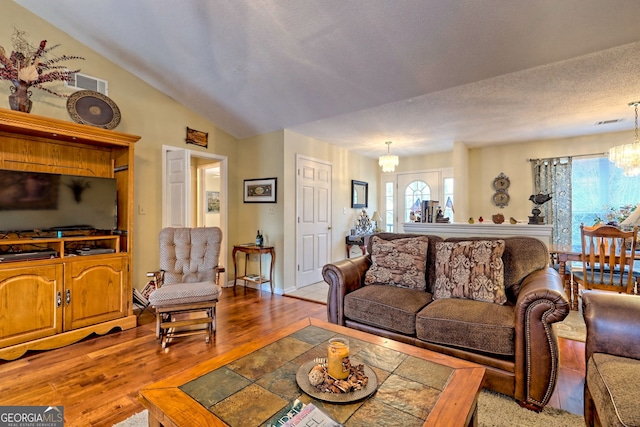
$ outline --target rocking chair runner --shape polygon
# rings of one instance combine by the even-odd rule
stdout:
[[[220,274],[226,270],[218,265],[222,233],[218,227],[203,227],[199,228],[165,228],[159,234],[160,250],[160,271],[152,273],[157,287],[149,296],[149,300],[155,311],[156,317],[156,336],[162,340],[162,348],[166,347],[170,338],[198,334],[205,334],[207,344],[211,341],[215,328],[215,309],[221,290],[219,283]],[[205,316],[196,317],[193,312],[203,312]],[[205,325],[205,328],[193,328],[199,325]]]

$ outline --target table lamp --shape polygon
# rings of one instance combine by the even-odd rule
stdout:
[[[371,219],[376,223],[374,231],[376,232],[380,232],[384,230],[383,229],[379,227],[379,223],[383,221],[383,220],[377,211],[374,211],[373,215]]]

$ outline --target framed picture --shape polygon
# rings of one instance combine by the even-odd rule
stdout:
[[[276,203],[277,199],[277,178],[266,178],[264,179],[254,179],[244,180],[244,195],[243,199],[244,203]]]
[[[208,147],[208,133],[203,132],[192,129],[188,127],[186,129],[186,144],[194,144],[206,148]]]
[[[351,204],[352,208],[368,208],[368,183],[362,181],[352,180],[351,196],[352,200]]]
[[[207,213],[220,213],[220,192],[214,191],[206,191],[207,209]]]

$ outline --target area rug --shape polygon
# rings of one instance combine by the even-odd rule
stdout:
[[[584,417],[555,408],[547,407],[541,412],[537,413],[521,407],[511,398],[491,391],[483,390],[480,394],[478,401],[478,426],[483,427],[537,427],[541,426],[550,427],[560,426],[565,427],[584,427]],[[148,412],[145,410],[114,426],[115,427],[148,427]]]
[[[144,411],[137,413],[123,421],[114,425],[114,427],[148,427],[148,411],[144,409]]]
[[[581,311],[577,311],[571,310],[568,316],[561,322],[554,323],[552,326],[556,334],[556,336],[573,340],[584,342],[586,341],[586,328]]]

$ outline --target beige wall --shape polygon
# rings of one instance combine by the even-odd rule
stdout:
[[[502,213],[507,219],[511,217],[527,222],[533,206],[528,198],[534,192],[530,159],[563,156],[574,156],[605,153],[611,146],[632,142],[633,136],[631,132],[612,133],[570,138],[535,141],[491,146],[480,148],[469,147],[463,143],[457,141],[452,152],[421,156],[417,156],[412,159],[400,158],[399,172],[421,164],[436,167],[454,167],[455,188],[455,222],[465,222],[469,217],[490,219],[493,214]],[[511,185],[508,190],[511,198],[509,205],[502,209],[493,205],[491,198],[495,191],[492,186],[493,179],[502,172],[510,178]]]
[[[355,210],[350,207],[351,179],[370,182],[369,207],[368,212],[372,213],[376,208],[378,171],[376,161],[350,152],[342,148],[286,130],[262,135],[239,141],[239,166],[231,181],[236,181],[237,189],[229,189],[242,195],[243,179],[278,177],[277,204],[247,204],[240,202],[235,213],[229,213],[238,217],[237,228],[234,233],[237,242],[252,242],[255,238],[256,230],[262,230],[266,244],[273,245],[276,251],[275,285],[279,292],[292,289],[295,285],[296,265],[296,243],[295,239],[296,223],[296,163],[298,155],[332,164],[332,223],[333,239],[332,252],[334,260],[344,258],[345,250],[344,239],[355,219]]]
[[[53,53],[82,56],[86,60],[69,62],[69,66],[77,65],[83,73],[109,81],[109,96],[119,107],[122,117],[120,124],[115,130],[141,136],[141,140],[135,146],[134,206],[137,210],[134,219],[134,286],[139,288],[144,285],[146,272],[157,269],[158,263],[157,235],[161,227],[161,148],[163,144],[223,155],[229,158],[230,169],[235,169],[237,140],[218,129],[211,123],[145,83],[116,64],[111,62],[11,1],[4,1],[0,15],[0,44],[7,50],[12,50],[11,39],[14,27],[26,31],[31,42],[37,44],[43,39],[48,40],[48,45],[61,44]],[[66,109],[66,98],[56,97],[35,88],[32,96],[33,106],[31,114],[71,121]],[[192,145],[186,146],[185,141],[186,126],[209,133],[209,148],[205,149]],[[0,79],[0,108],[8,108],[9,82]],[[238,203],[237,195],[229,194],[231,207]],[[46,86],[67,93],[73,92],[61,86]],[[237,220],[230,214],[229,228],[234,228]],[[141,205],[147,215],[138,215],[137,209]]]
[[[274,246],[276,252],[275,281],[276,288],[282,289],[283,270],[282,265],[283,259],[282,254],[284,242],[284,225],[282,220],[284,211],[285,199],[283,193],[284,180],[283,169],[283,131],[277,131],[242,140],[238,144],[238,158],[237,167],[229,170],[230,192],[238,195],[237,205],[230,205],[229,216],[236,218],[236,227],[230,231],[231,238],[230,244],[255,242],[257,230],[261,231],[264,238],[264,245]],[[263,179],[265,178],[277,178],[276,203],[243,203],[244,179]],[[268,273],[267,266],[263,264],[263,274]],[[255,265],[251,265],[252,272],[256,272]],[[263,262],[269,262],[265,255]],[[234,277],[232,271],[228,277]],[[229,258],[231,265],[233,260]]]
[[[464,218],[471,216],[476,218],[482,214],[485,218],[490,218],[492,214],[501,213],[507,218],[512,217],[527,221],[533,207],[532,203],[528,200],[530,195],[534,193],[530,159],[560,156],[574,156],[607,152],[611,146],[630,142],[634,136],[629,132],[618,132],[609,134],[541,141],[534,141],[526,143],[497,146],[469,150],[468,191],[469,209]],[[491,197],[494,193],[492,186],[492,181],[501,171],[510,178],[511,184],[509,191],[512,200],[504,209],[500,209],[491,203]]]

